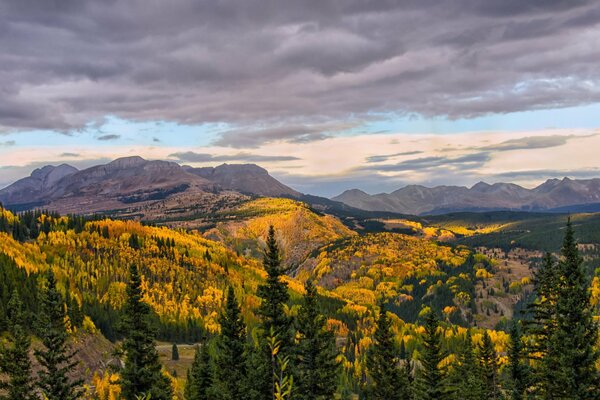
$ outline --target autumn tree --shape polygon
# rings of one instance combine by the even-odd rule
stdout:
[[[246,398],[245,384],[246,372],[244,367],[246,360],[245,347],[246,349],[246,327],[232,286],[229,286],[227,293],[227,299],[224,311],[220,317],[219,321],[221,326],[221,331],[216,340],[215,371],[215,380],[214,384],[216,396],[220,399],[227,400],[234,400]]]
[[[333,398],[336,388],[339,372],[339,365],[336,359],[338,355],[334,334],[326,329],[326,318],[320,313],[317,297],[317,289],[309,279],[305,284],[305,290],[304,301],[298,313],[297,321],[299,340],[296,350],[296,372],[297,380],[295,398],[302,400],[323,400]]]
[[[123,330],[125,338],[123,342],[123,350],[125,354],[125,362],[121,374],[122,397],[126,400],[135,400],[140,396],[150,396],[152,400],[171,400],[173,395],[170,379],[163,374],[161,365],[154,341],[154,331],[150,324],[151,310],[148,304],[143,301],[142,282],[137,266],[133,263],[130,268],[130,278],[127,287],[127,299],[124,307]]]
[[[43,347],[35,351],[35,355],[41,367],[38,373],[38,385],[41,393],[47,400],[72,400],[80,398],[82,392],[81,385],[83,380],[74,380],[70,378],[74,371],[77,364],[74,358],[76,354],[68,343],[69,335],[67,331],[65,305],[63,298],[58,289],[55,277],[51,269],[49,269],[46,278],[46,285],[42,299],[42,311],[40,317],[40,327],[39,334]]]
[[[5,400],[35,400],[35,386],[32,376],[32,369],[31,362],[29,358],[29,351],[31,343],[31,338],[24,327],[25,323],[23,311],[23,306],[16,290],[15,290],[8,305],[8,311],[7,315],[8,325],[8,346],[4,345],[0,345],[0,372],[4,377],[0,382],[0,390],[4,391],[5,395],[0,395],[0,399]]]

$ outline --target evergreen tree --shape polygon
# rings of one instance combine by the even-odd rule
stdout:
[[[470,330],[467,330],[464,341],[462,345],[456,361],[448,378],[451,389],[452,398],[458,400],[478,400],[484,398],[482,382],[480,370],[476,359]]]
[[[558,267],[560,278],[556,303],[556,327],[549,341],[548,348],[553,350],[546,355],[557,372],[553,377],[553,381],[544,382],[548,392],[557,397],[568,399],[595,399],[600,398],[599,376],[595,367],[599,354],[595,346],[598,340],[598,327],[593,318],[593,310],[590,302],[589,283],[582,266],[583,261],[578,250],[572,225],[570,219],[568,220],[561,255]]]
[[[124,334],[123,349],[126,357],[124,367],[121,372],[121,381],[122,395],[125,400],[135,400],[140,396],[150,396],[152,400],[172,400],[173,392],[170,380],[162,371],[158,353],[155,346],[154,333],[150,323],[151,311],[150,306],[142,300],[143,296],[140,276],[136,265],[132,264],[130,268],[130,280],[127,287],[127,298],[124,309],[123,326]]]
[[[410,398],[410,391],[408,379],[405,369],[401,367],[390,321],[382,301],[380,304],[380,312],[377,321],[373,344],[368,353],[367,358],[367,368],[371,381],[368,387],[368,398],[375,400],[384,400],[388,399],[403,400]]]
[[[308,280],[305,285],[306,293],[304,297],[304,303],[298,313],[298,332],[300,336],[297,351],[296,375],[297,379],[295,398],[302,400],[309,400],[332,399],[335,392],[339,373],[339,366],[336,358],[338,354],[334,334],[326,329],[326,319],[319,311],[317,299],[317,291],[312,281]]]
[[[292,320],[287,315],[284,307],[289,299],[288,286],[282,279],[284,272],[281,263],[281,258],[278,247],[273,226],[270,226],[266,243],[266,248],[263,260],[263,264],[267,274],[266,282],[258,287],[257,294],[262,300],[257,312],[261,320],[260,326],[261,334],[259,346],[263,352],[262,365],[256,365],[256,371],[262,372],[263,376],[260,382],[253,382],[256,391],[261,393],[261,399],[272,399],[274,382],[274,366],[272,362],[271,352],[266,339],[270,336],[275,336],[278,341],[278,348],[282,359],[291,355],[293,342],[292,328]],[[259,361],[255,357],[254,361]]]
[[[482,341],[478,347],[478,357],[482,376],[483,390],[483,398],[491,400],[500,399],[500,393],[498,383],[498,377],[497,373],[498,369],[498,361],[496,352],[494,348],[494,345],[487,330],[484,333]]]
[[[0,381],[0,390],[4,391],[6,395],[0,395],[0,399],[5,400],[33,400],[37,399],[34,393],[35,387],[32,377],[32,371],[31,362],[29,358],[29,352],[31,340],[24,326],[25,322],[23,312],[23,307],[16,290],[15,290],[8,305],[8,313],[7,317],[9,326],[8,333],[9,346],[0,345],[0,374],[4,375],[5,379]]]
[[[215,358],[215,391],[219,399],[230,400],[246,399],[247,394],[244,386],[245,382],[246,372],[244,368],[246,360],[245,348],[246,346],[246,327],[242,317],[240,308],[235,296],[233,287],[229,286],[227,294],[227,300],[224,311],[220,318],[221,332],[217,339],[217,350]]]
[[[417,398],[420,400],[437,400],[445,398],[446,392],[447,391],[444,372],[439,365],[444,356],[441,346],[441,338],[438,332],[439,322],[433,310],[427,313],[424,326],[425,330],[423,338],[423,351],[421,357],[422,370],[419,373],[417,384]]]
[[[173,343],[172,348],[172,353],[171,358],[174,362],[175,361],[179,360],[179,355],[178,348],[176,343]]]
[[[65,304],[62,296],[56,286],[56,280],[51,268],[47,274],[47,280],[42,299],[42,312],[40,318],[40,337],[43,347],[35,351],[35,355],[42,368],[38,373],[40,391],[47,400],[72,400],[80,398],[82,392],[81,387],[82,381],[69,379],[78,362],[73,360],[76,352],[72,351],[68,343],[68,334],[66,324]]]
[[[537,298],[526,308],[532,320],[524,320],[525,326],[528,336],[532,338],[528,345],[528,357],[535,361],[532,373],[532,389],[540,398],[551,399],[553,395],[548,391],[549,387],[546,383],[555,381],[557,372],[555,365],[556,354],[560,350],[550,348],[550,339],[556,331],[557,320],[556,305],[559,294],[558,290],[561,278],[557,263],[551,254],[547,252],[540,267],[534,274],[534,287]]]
[[[213,383],[213,371],[210,354],[208,347],[208,343],[203,343],[201,346],[197,347],[191,368],[188,370],[186,383],[184,391],[184,396],[186,400],[209,400],[213,398],[211,390]]]
[[[521,340],[521,335],[518,323],[514,322],[511,328],[510,335],[510,342],[508,350],[508,362],[509,386],[508,390],[511,400],[522,400],[527,386],[527,379],[528,371],[527,367],[523,362],[523,344]]]

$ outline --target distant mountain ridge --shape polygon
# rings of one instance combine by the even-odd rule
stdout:
[[[235,165],[224,164],[213,168],[195,168],[180,165],[174,162],[155,160],[146,160],[138,156],[117,159],[111,162],[81,170],[66,164],[55,166],[50,165],[34,170],[30,176],[19,180],[0,191],[0,202],[7,206],[17,209],[43,207],[66,213],[85,213],[117,210],[134,207],[147,209],[159,201],[174,200],[170,207],[179,208],[205,206],[209,203],[217,202],[219,197],[241,198],[245,195],[274,196],[299,196],[300,194],[271,177],[266,170],[253,164]]]
[[[481,211],[504,210],[537,211],[574,212],[581,208],[590,211],[600,210],[600,179],[575,180],[567,178],[561,179],[550,179],[531,190],[512,183],[502,183],[488,184],[484,182],[480,182],[469,188],[461,186],[439,186],[430,188],[419,185],[410,185],[389,193],[370,195],[358,189],[350,189],[331,199],[353,207],[370,211],[382,211],[416,215],[439,214],[460,211]]]

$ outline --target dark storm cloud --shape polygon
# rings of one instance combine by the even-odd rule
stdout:
[[[122,135],[114,134],[106,134],[104,135],[98,136],[96,139],[100,141],[111,141],[119,139],[121,136]]]
[[[198,153],[189,151],[187,152],[181,152],[170,154],[169,157],[181,162],[225,162],[229,161],[246,162],[256,163],[263,162],[273,162],[292,161],[299,160],[299,158],[291,156],[269,156],[252,154],[243,152],[230,155],[215,155],[204,153]]]
[[[68,0],[5,0],[0,13],[0,132],[47,128],[69,133],[108,115],[134,120],[168,120],[186,124],[224,122],[246,127],[257,122],[266,129],[233,130],[220,136],[215,143],[236,148],[255,147],[272,140],[307,141],[320,140],[338,131],[321,129],[320,125],[339,120],[371,118],[376,113],[420,114],[426,116],[471,117],[486,114],[580,105],[600,101],[600,47],[588,45],[600,41],[600,3],[596,1],[492,0],[417,1],[303,0],[283,3],[275,0],[218,1],[173,0],[169,2]]]

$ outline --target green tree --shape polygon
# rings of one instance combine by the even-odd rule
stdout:
[[[417,398],[421,400],[437,400],[445,398],[447,389],[445,372],[440,368],[440,363],[444,356],[441,345],[440,333],[438,332],[439,322],[433,310],[427,313],[424,326],[425,330],[423,337],[423,350],[421,356],[421,362],[422,366],[417,379]]]
[[[125,355],[125,361],[120,380],[123,398],[127,400],[134,400],[139,396],[150,396],[152,400],[172,400],[173,392],[170,380],[162,371],[158,353],[155,346],[153,330],[150,323],[151,311],[150,306],[144,302],[141,284],[141,277],[136,265],[132,264],[130,268],[130,278],[127,288],[127,299],[124,307],[123,328],[125,338],[123,342],[123,348]]]
[[[298,313],[297,321],[299,337],[297,348],[296,374],[297,378],[296,390],[294,398],[302,400],[311,400],[332,399],[335,392],[339,376],[339,364],[336,359],[338,354],[334,334],[326,329],[326,319],[320,312],[317,297],[317,291],[312,281],[308,280],[305,284],[306,293],[304,297],[304,302]]]
[[[476,358],[470,330],[467,330],[464,341],[457,356],[457,359],[448,377],[448,384],[451,388],[451,398],[458,400],[478,400],[484,398],[482,381],[479,367]]]
[[[511,400],[523,400],[528,380],[528,369],[523,360],[524,356],[523,351],[523,344],[521,338],[521,334],[519,326],[516,321],[512,326],[510,332],[510,341],[508,349],[508,367],[509,383],[508,391]]]
[[[82,393],[81,385],[83,380],[72,380],[70,377],[78,364],[74,359],[76,352],[71,350],[66,324],[65,302],[56,285],[56,280],[51,268],[47,274],[47,280],[42,299],[42,312],[40,318],[40,337],[43,347],[35,351],[35,355],[42,368],[38,373],[38,384],[41,394],[49,400],[71,400],[79,398]]]
[[[285,306],[289,299],[288,286],[282,279],[284,272],[273,226],[270,226],[268,233],[263,261],[264,268],[267,273],[266,282],[258,287],[257,294],[262,300],[257,312],[261,321],[259,326],[261,333],[258,345],[262,352],[262,365],[255,365],[256,371],[264,373],[261,380],[252,382],[257,392],[261,393],[259,398],[266,399],[272,398],[273,389],[275,382],[271,351],[269,348],[267,339],[272,331],[278,342],[278,349],[281,359],[289,358],[292,352],[293,340],[292,329],[292,321],[285,311]],[[255,364],[259,359],[253,358]]]
[[[0,390],[4,391],[6,395],[0,395],[0,399],[5,400],[32,400],[36,399],[35,392],[35,386],[32,376],[32,371],[31,362],[29,358],[29,352],[31,340],[24,326],[25,321],[23,311],[23,306],[15,289],[8,304],[8,338],[9,346],[0,345],[0,374],[5,376],[4,380],[0,380]]]
[[[245,350],[246,346],[246,327],[242,317],[240,308],[236,299],[233,287],[229,286],[227,293],[227,299],[224,311],[220,317],[219,321],[221,326],[221,330],[216,342],[217,351],[215,357],[215,391],[219,399],[234,400],[246,398],[245,382],[246,372],[245,368],[246,358]]]
[[[187,378],[184,390],[184,396],[186,400],[209,400],[213,398],[211,390],[213,383],[213,371],[210,353],[208,347],[208,343],[204,343],[196,348],[194,359],[191,367],[187,373]]]
[[[482,340],[478,347],[478,356],[480,368],[482,376],[483,390],[483,398],[493,400],[500,398],[500,394],[498,382],[498,360],[494,345],[487,330],[484,333]]]
[[[556,302],[556,328],[550,338],[548,348],[552,350],[546,355],[557,372],[553,377],[553,381],[544,382],[548,392],[557,398],[572,399],[595,399],[600,398],[600,391],[599,378],[595,365],[600,353],[595,346],[598,340],[598,327],[593,318],[593,311],[590,301],[589,282],[583,269],[582,262],[574,235],[572,224],[569,218],[567,224],[563,246],[561,251],[562,257],[558,265],[560,277]]]
[[[179,360],[179,355],[178,348],[176,343],[173,343],[172,348],[171,360],[175,361]]]

